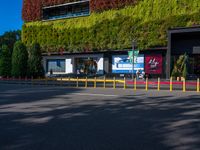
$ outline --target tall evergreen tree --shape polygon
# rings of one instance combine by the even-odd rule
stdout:
[[[3,45],[1,48],[0,59],[0,75],[4,77],[10,76],[11,74],[11,53],[7,45]]]
[[[26,47],[21,41],[17,41],[14,46],[14,49],[12,55],[12,75],[15,77],[25,77],[27,74],[27,65],[28,57],[28,53],[26,49]]]
[[[41,51],[40,46],[38,43],[34,43],[29,50],[28,68],[28,72],[29,76],[37,77],[41,77],[44,76],[44,71],[42,63],[42,55]]]

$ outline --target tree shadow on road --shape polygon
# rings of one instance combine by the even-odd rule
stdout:
[[[67,91],[56,91],[42,96],[37,95],[27,101],[22,97],[22,101],[18,103],[18,99],[9,103],[1,102],[0,115],[1,122],[0,143],[0,149],[9,150],[42,150],[46,149],[51,150],[61,150],[65,149],[74,150],[172,150],[196,150],[200,148],[200,119],[200,99],[199,95],[188,96],[184,97],[164,96],[151,96],[137,95],[133,96],[109,97],[101,98],[103,97],[69,96]]]

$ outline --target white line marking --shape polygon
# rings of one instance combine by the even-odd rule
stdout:
[[[103,94],[99,94],[85,93],[73,93],[72,95],[86,96],[97,96],[110,97],[118,97],[120,95],[111,95]]]

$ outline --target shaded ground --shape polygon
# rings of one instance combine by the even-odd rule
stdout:
[[[132,90],[112,89],[72,89],[61,87],[47,87],[23,85],[6,85],[0,84],[0,150],[66,150],[136,150],[195,150],[200,149],[200,94],[193,92],[188,93],[161,91],[162,92],[150,91],[147,93],[143,91],[137,91],[135,94]]]

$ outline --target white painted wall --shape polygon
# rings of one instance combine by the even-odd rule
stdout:
[[[103,74],[104,66],[104,58],[102,57],[97,58],[99,59],[97,69],[97,71],[101,71]]]
[[[70,59],[66,59],[65,62],[65,73],[69,74],[67,73],[73,73],[73,69],[72,60],[70,57]]]

